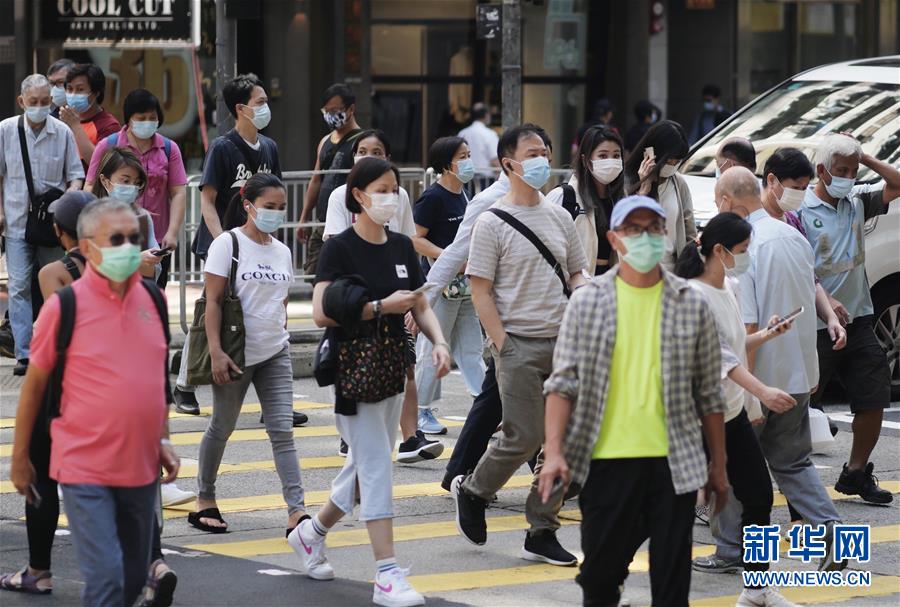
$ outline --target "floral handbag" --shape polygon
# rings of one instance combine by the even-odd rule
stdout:
[[[338,343],[338,391],[342,397],[364,403],[375,403],[403,392],[405,381],[405,339],[392,335],[388,324],[380,318],[375,324],[375,329],[372,335],[358,337]]]
[[[457,274],[447,287],[442,290],[442,295],[445,299],[454,300],[466,299],[471,298],[471,289],[469,280],[465,274]]]

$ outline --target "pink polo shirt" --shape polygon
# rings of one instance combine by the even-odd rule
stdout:
[[[130,279],[124,299],[120,299],[109,287],[107,280],[88,265],[82,278],[73,283],[76,300],[75,322],[72,340],[66,358],[60,416],[51,423],[52,442],[50,476],[62,483],[128,487],[144,486],[158,478],[160,439],[167,412],[163,368],[168,353],[163,331],[154,302],[136,274]],[[31,344],[30,364],[48,373],[55,366],[56,356],[55,348],[60,316],[59,298],[55,294],[42,307]]]
[[[141,197],[136,200],[137,204],[149,211],[153,220],[155,234],[158,240],[162,240],[168,230],[170,218],[170,188],[187,184],[187,179],[180,149],[174,141],[171,142],[170,155],[166,157],[163,137],[157,133],[154,137],[152,146],[143,154],[127,138],[127,125],[117,133],[116,145],[129,148],[139,157],[148,176],[148,184]],[[100,162],[109,147],[106,137],[97,143],[88,169],[86,181],[95,183]]]

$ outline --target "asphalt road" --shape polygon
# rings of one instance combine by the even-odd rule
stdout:
[[[283,539],[286,515],[268,443],[259,419],[255,395],[251,392],[224,458],[217,489],[231,532],[213,537],[187,525],[185,509],[167,510],[163,538],[169,564],[180,575],[175,605],[270,606],[362,605],[370,604],[374,566],[364,526],[350,516],[329,535],[329,556],[338,577],[334,582],[315,582],[302,575],[302,565]],[[580,603],[581,593],[573,578],[576,570],[529,563],[518,558],[524,535],[523,511],[529,472],[524,465],[488,512],[490,532],[487,546],[473,547],[457,535],[453,521],[453,503],[439,487],[445,460],[395,466],[395,531],[397,556],[401,566],[411,567],[412,584],[426,595],[429,605],[569,605]],[[896,501],[888,507],[873,506],[844,496],[835,503],[845,522],[870,524],[879,531],[870,563],[856,567],[874,573],[871,588],[854,588],[787,590],[785,595],[802,604],[841,605],[900,605],[900,507]],[[328,392],[307,379],[294,383],[295,407],[311,416],[306,428],[295,433],[310,511],[318,509],[342,461],[337,455],[338,443]],[[0,570],[6,572],[22,566],[27,560],[23,501],[10,490],[8,453],[20,381],[12,378],[8,360],[0,365],[0,522]],[[54,595],[37,598],[1,592],[3,606],[76,605],[81,584],[71,540],[63,526],[54,549]],[[900,410],[896,403],[888,418],[873,459],[880,481],[900,493]],[[183,459],[184,475],[179,486],[194,489],[199,440],[208,420],[205,416],[172,418],[173,439]],[[827,408],[841,429],[830,449],[813,457],[825,485],[832,488],[851,444],[848,406],[835,403]],[[692,605],[733,605],[740,586],[739,575],[692,574]],[[447,378],[437,414],[451,426],[444,445],[452,448],[471,401],[458,374]],[[651,601],[645,554],[638,553],[623,598],[632,605],[648,605]],[[566,504],[560,542],[580,554],[577,502]],[[708,527],[694,526],[694,554],[709,554],[711,539]],[[812,569],[812,565],[782,557],[778,569]],[[788,511],[777,498],[773,522],[788,523]],[[198,392],[201,405],[212,404],[208,387]]]

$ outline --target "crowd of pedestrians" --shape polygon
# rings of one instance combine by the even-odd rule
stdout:
[[[488,542],[486,508],[524,462],[532,469],[521,558],[570,567],[579,561],[556,537],[561,506],[577,495],[582,517],[580,583],[585,605],[617,605],[636,550],[650,538],[650,580],[654,603],[687,606],[692,572],[766,571],[744,555],[742,528],[772,522],[773,480],[789,502],[791,524],[825,525],[828,546],[841,519],[811,460],[810,415],[831,376],[840,375],[854,412],[852,448],[834,489],[875,504],[890,503],[892,494],[878,487],[871,460],[890,395],[889,369],[873,332],[873,307],[866,278],[863,223],[900,196],[900,170],[863,152],[858,141],[845,132],[825,135],[812,159],[793,147],[774,150],[758,174],[753,142],[732,136],[714,154],[716,214],[698,235],[690,189],[678,169],[693,142],[726,116],[713,86],[703,90],[704,110],[690,133],[649,107],[641,131],[626,142],[610,124],[611,105],[578,134],[569,180],[548,190],[554,146],[541,126],[523,123],[496,135],[486,106],[473,107],[471,127],[431,144],[428,162],[437,179],[414,202],[400,183],[387,134],[357,124],[355,95],[346,84],[331,85],[322,96],[322,116],[330,131],[317,146],[315,171],[297,218],[290,217],[276,142],[262,134],[271,118],[266,90],[254,74],[236,76],[222,92],[236,126],[211,142],[200,182],[201,223],[190,248],[204,263],[204,289],[173,387],[169,385],[168,319],[163,292],[185,215],[187,179],[179,145],[160,134],[164,110],[154,93],[138,88],[124,98],[123,126],[103,107],[105,78],[100,67],[63,60],[21,82],[20,115],[0,122],[0,228],[5,236],[17,375],[25,375],[17,413],[11,477],[25,498],[30,563],[0,578],[0,589],[42,594],[53,591],[50,552],[63,498],[84,582],[85,605],[170,605],[178,579],[160,553],[161,508],[197,499],[188,523],[204,533],[229,531],[217,503],[215,479],[251,383],[259,399],[287,511],[285,536],[311,579],[332,580],[337,574],[324,549],[329,530],[359,505],[375,560],[373,603],[389,606],[424,605],[394,553],[392,459],[407,463],[437,458],[446,429],[433,414],[444,376],[455,361],[473,402],[440,484],[453,496],[457,531],[475,546]],[[307,244],[306,273],[313,276],[313,320],[325,330],[317,354],[315,379],[332,390],[343,465],[322,508],[309,514],[292,428],[309,420],[294,408],[286,309],[298,262],[279,236],[294,218],[303,225],[293,235]],[[212,384],[213,412],[201,442],[196,493],[174,485],[180,463],[168,435],[167,407],[197,416],[196,384]],[[690,545],[699,503],[707,506],[717,551],[692,561]],[[792,605],[775,588],[746,586],[738,605],[780,607]],[[882,176],[877,185],[854,185],[861,164]],[[829,550],[819,570],[846,568]]]

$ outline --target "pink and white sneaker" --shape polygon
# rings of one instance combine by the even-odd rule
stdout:
[[[375,604],[385,607],[413,607],[425,604],[425,598],[411,587],[407,579],[407,571],[398,567],[394,567],[386,572],[377,572],[375,576],[373,598]]]
[[[333,580],[335,576],[334,571],[325,554],[325,539],[317,534],[313,528],[311,519],[304,519],[288,536],[288,542],[295,552],[303,561],[308,577],[317,580]]]

